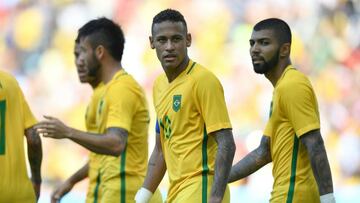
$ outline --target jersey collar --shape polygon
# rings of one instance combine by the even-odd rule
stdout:
[[[181,78],[185,77],[186,75],[190,74],[194,67],[196,63],[197,62],[195,62],[190,59],[189,60],[188,64],[187,66],[184,71],[183,71],[170,83],[168,84],[171,84],[180,79]]]
[[[291,64],[287,66],[283,72],[281,76],[277,82],[275,86],[276,88],[278,85],[284,77],[286,73],[287,72],[292,69],[294,69],[292,65]]]
[[[116,72],[111,81],[114,81],[121,77],[121,76],[126,75],[127,75],[127,73],[122,67],[120,70]]]

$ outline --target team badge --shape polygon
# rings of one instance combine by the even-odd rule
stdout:
[[[173,98],[173,110],[176,112],[178,112],[181,107],[181,97],[183,96],[179,95],[174,95]]]

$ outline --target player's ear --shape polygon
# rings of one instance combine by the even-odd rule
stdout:
[[[290,51],[291,45],[290,43],[283,43],[285,44],[281,45],[280,50],[280,57],[288,57],[290,55]]]
[[[105,50],[104,46],[102,45],[98,45],[100,46],[97,46],[95,50],[95,54],[97,58],[98,60],[99,58],[99,60],[103,58]]]
[[[149,36],[149,40],[151,49],[154,49],[155,48],[154,43],[154,41],[152,36]]]
[[[190,33],[187,33],[186,38],[186,43],[187,47],[190,47],[191,46],[192,38]]]

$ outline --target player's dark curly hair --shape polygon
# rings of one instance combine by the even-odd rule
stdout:
[[[155,24],[160,23],[165,21],[176,22],[182,22],[184,25],[187,33],[187,24],[184,18],[184,17],[179,11],[171,9],[166,9],[160,12],[155,16],[154,16],[151,29],[151,30],[153,34],[153,29]]]
[[[120,26],[111,20],[104,17],[100,17],[102,18],[95,19],[88,22],[84,25],[78,30],[78,35],[75,41],[78,44],[82,38],[88,37],[90,45],[94,49],[100,45],[104,46],[109,52],[114,59],[120,62],[122,58],[124,47],[125,40],[123,32]]]
[[[254,26],[253,30],[258,31],[266,29],[269,30],[273,30],[277,39],[280,44],[289,43],[291,43],[292,39],[291,31],[289,25],[284,21],[280,19],[276,18],[268,18],[270,19],[266,19],[259,22]]]

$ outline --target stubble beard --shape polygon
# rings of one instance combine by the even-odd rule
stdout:
[[[277,50],[277,51],[273,57],[270,60],[266,61],[264,59],[264,63],[262,64],[253,64],[254,70],[257,74],[265,74],[267,73],[277,65],[279,61],[279,50]]]

